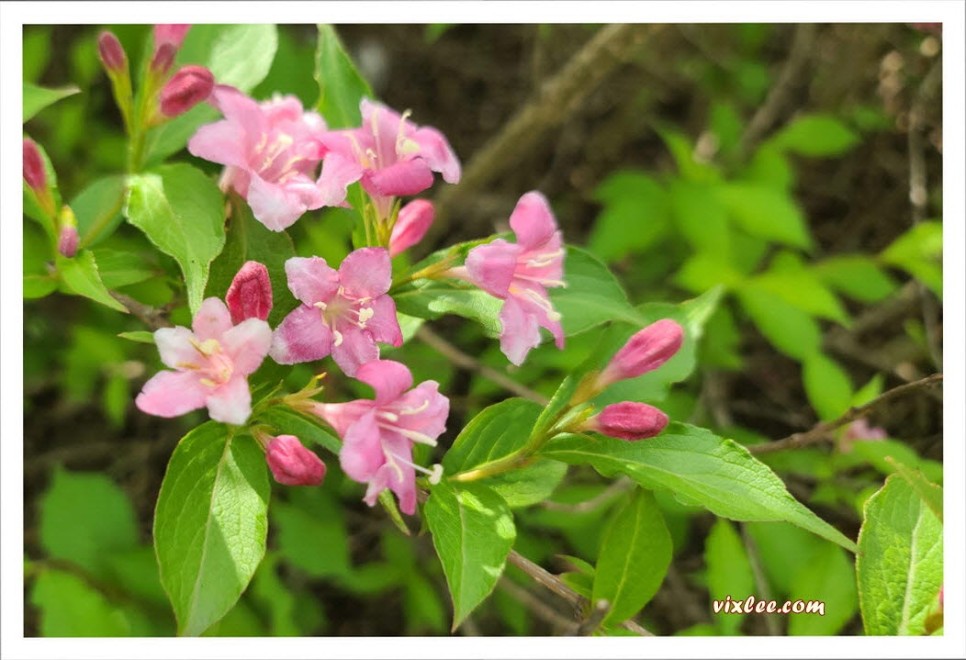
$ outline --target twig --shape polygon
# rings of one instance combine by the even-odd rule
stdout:
[[[541,505],[548,510],[564,512],[574,514],[586,513],[594,510],[603,505],[620,494],[629,490],[636,486],[635,482],[626,476],[622,476],[613,482],[606,488],[598,494],[590,499],[573,504],[568,504],[547,500]]]
[[[597,630],[610,610],[610,605],[608,601],[604,599],[597,600],[586,619],[576,624],[573,634],[581,636],[585,636],[590,635]]]
[[[815,24],[800,24],[796,28],[788,57],[776,82],[770,90],[763,104],[759,107],[741,138],[739,145],[739,151],[744,154],[748,154],[753,146],[762,138],[775,122],[788,100],[794,87],[802,76],[812,52],[817,29]]]
[[[122,304],[136,317],[140,320],[152,330],[156,330],[165,327],[172,327],[172,324],[167,320],[167,311],[146,305],[125,294],[117,292],[110,292],[112,296]]]
[[[649,36],[664,28],[659,25],[621,24],[605,26],[554,76],[541,86],[537,94],[506,123],[501,131],[476,153],[463,172],[459,185],[443,189],[436,202],[436,220],[431,230],[430,241],[445,230],[453,211],[484,187],[523,158],[548,130],[564,122],[567,117],[618,65],[636,51]]]
[[[537,616],[552,626],[556,630],[565,630],[572,626],[573,621],[564,616],[525,589],[505,577],[501,577],[498,583],[498,587],[522,604]]]
[[[515,381],[499,371],[481,363],[471,356],[465,353],[423,325],[417,331],[415,336],[425,343],[430,346],[459,367],[472,371],[517,395],[531,400],[543,405],[547,404],[549,399],[541,394]]]
[[[767,578],[765,577],[757,547],[753,540],[748,532],[746,527],[742,526],[741,533],[742,539],[749,561],[759,598],[764,601],[768,601],[772,600],[772,595]],[[777,636],[781,634],[776,617],[766,616],[764,620],[766,630],[769,636]]]
[[[904,396],[910,392],[918,391],[938,385],[943,379],[943,373],[936,373],[916,381],[898,386],[884,393],[863,406],[851,408],[837,419],[820,423],[808,431],[794,434],[783,439],[768,443],[750,446],[748,450],[755,454],[762,454],[791,449],[797,449],[826,440],[832,431],[857,419],[864,416],[871,411],[897,398]]]

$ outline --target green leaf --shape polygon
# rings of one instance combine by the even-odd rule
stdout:
[[[709,596],[712,600],[724,601],[728,595],[737,600],[741,600],[748,596],[756,593],[753,572],[742,539],[730,523],[723,519],[717,519],[706,539],[704,557],[707,570],[707,580]],[[738,614],[715,612],[712,606],[712,615],[720,632],[725,635],[737,635],[745,614]]]
[[[118,333],[118,337],[139,343],[154,344],[154,337],[152,332],[148,331],[132,331],[130,332],[126,332]]]
[[[24,81],[23,86],[23,124],[28,121],[45,108],[63,99],[80,92],[79,88],[73,85],[57,88],[44,88]]]
[[[780,192],[787,193],[792,187],[795,181],[795,173],[786,155],[779,149],[769,144],[765,143],[755,152],[743,173],[742,178],[750,182],[767,186]]]
[[[942,295],[942,223],[937,221],[920,222],[891,243],[880,255],[880,260],[884,263],[899,267],[918,279],[941,299]]]
[[[454,612],[453,631],[490,594],[503,571],[506,559],[513,545],[516,533],[511,512],[501,497],[485,486],[476,483],[463,484],[457,489],[446,480],[433,487],[423,513],[433,538],[433,542],[441,562],[452,599]]]
[[[895,466],[897,474],[908,482],[912,488],[938,519],[941,523],[943,520],[943,488],[929,481],[921,471],[907,466],[887,456],[887,461]]]
[[[322,493],[315,493],[316,497],[293,497],[293,504],[277,501],[272,503],[271,517],[275,542],[280,556],[293,566],[316,578],[346,575],[350,573],[348,538],[342,508],[332,497]]]
[[[775,294],[788,303],[811,315],[835,321],[843,325],[848,325],[850,321],[848,314],[836,296],[826,288],[820,279],[807,269],[801,259],[788,251],[777,254],[768,271],[749,280],[758,288]]]
[[[852,384],[848,375],[842,367],[819,351],[806,357],[803,363],[803,382],[809,401],[818,414],[820,420],[826,421],[835,419],[847,410],[850,406],[853,395]]]
[[[295,256],[295,249],[291,238],[285,231],[273,232],[256,220],[246,202],[238,196],[232,196],[232,213],[228,221],[226,242],[223,251],[212,263],[206,291],[207,295],[223,298],[239,269],[249,260],[260,262],[267,267],[272,287],[273,305],[268,321],[274,327],[299,304],[289,290],[284,265],[288,259]]]
[[[503,301],[474,286],[453,281],[425,280],[421,279],[401,289],[392,296],[398,311],[413,317],[424,319],[436,319],[446,314],[454,314],[475,321],[481,325],[485,334],[490,337],[499,337],[500,327],[498,317]]]
[[[660,183],[642,172],[627,170],[616,172],[608,176],[595,191],[594,196],[597,201],[603,204],[603,208],[594,225],[588,240],[588,250],[607,262],[618,261],[630,254],[642,252],[665,236],[669,227],[669,210],[668,195]]]
[[[882,474],[887,476],[896,472],[896,465],[900,464],[910,468],[920,470],[929,479],[935,481],[941,481],[943,477],[943,465],[939,462],[922,458],[911,447],[900,441],[886,438],[870,440],[856,440],[851,443],[851,450],[847,453],[835,455],[836,463],[840,470],[856,465],[869,464]]]
[[[229,427],[208,421],[181,439],[169,462],[158,499],[154,523],[154,538],[162,582],[175,610],[180,634],[194,636],[201,634],[230,610],[246,587],[264,554],[267,531],[267,509],[270,489],[264,455],[254,440],[247,436],[237,436]]]
[[[56,258],[57,269],[68,292],[88,298],[106,306],[121,312],[128,313],[127,308],[110,295],[106,287],[102,281],[94,255],[90,250],[80,251],[74,258],[65,258],[58,254]]]
[[[690,139],[684,134],[668,126],[657,127],[657,132],[665,143],[675,162],[682,177],[687,180],[698,182],[712,182],[720,179],[720,173],[712,165],[698,160],[695,156],[695,148]]]
[[[223,198],[217,186],[201,171],[183,163],[159,167],[153,172],[130,177],[130,190],[125,213],[130,222],[144,232],[154,245],[177,261],[186,279],[189,306],[193,315],[201,304],[212,260],[220,253],[225,243]]]
[[[598,259],[581,248],[568,245],[564,265],[564,279],[567,287],[550,289],[550,298],[556,311],[560,314],[565,335],[570,336],[586,331],[608,321],[619,320],[641,324],[641,318],[630,304],[621,285],[607,267]]]
[[[867,500],[864,509],[864,519],[859,535],[856,567],[860,607],[866,635],[921,635],[925,630],[925,619],[937,603],[938,592],[943,583],[943,525],[906,480],[892,475],[880,490]]]
[[[722,261],[720,255],[708,253],[699,253],[687,258],[674,276],[674,282],[683,288],[693,293],[701,293],[718,286],[733,288],[741,284],[743,277],[741,273]]]
[[[78,232],[82,238],[82,245],[86,247],[95,244],[112,233],[122,220],[122,212],[126,187],[126,178],[122,175],[112,175],[95,180],[70,201],[70,206],[77,219]]]
[[[373,100],[373,93],[368,83],[360,74],[342,44],[335,29],[329,25],[318,25],[318,43],[315,66],[315,78],[319,85],[319,97],[316,107],[326,120],[329,127],[333,129],[357,126],[361,123],[359,104],[363,96]]]
[[[793,635],[836,635],[851,620],[858,608],[854,567],[848,557],[841,549],[830,544],[822,544],[821,548],[799,572],[793,581],[789,596],[789,600],[819,601],[824,603],[824,613],[793,613],[788,616],[788,634]]]
[[[593,582],[592,602],[605,598],[611,606],[602,623],[619,623],[632,617],[650,601],[662,583],[672,557],[672,542],[660,510],[652,494],[646,490],[636,489],[611,519],[602,539]]]
[[[788,521],[854,552],[855,544],[790,495],[779,477],[740,445],[731,440],[718,437],[706,430],[674,422],[661,435],[643,442],[628,442],[610,438],[564,435],[550,441],[538,454],[571,464],[589,464],[606,477],[619,472],[627,475],[646,488],[669,490],[686,504],[703,506],[716,515],[738,521]]]
[[[92,586],[73,574],[57,570],[45,570],[35,579],[29,600],[40,612],[40,634],[45,637],[100,637],[149,636],[156,634],[141,614],[135,610],[120,607],[110,601]]]
[[[159,271],[151,268],[142,255],[131,251],[106,248],[99,248],[92,251],[96,258],[98,271],[104,286],[110,289],[114,289],[142,282],[156,276]]]
[[[812,267],[812,272],[825,284],[860,302],[873,303],[878,302],[895,292],[897,288],[896,283],[872,258],[858,254],[836,256],[819,262]]]
[[[732,182],[718,186],[715,190],[719,198],[728,210],[730,216],[740,227],[753,236],[806,250],[812,248],[812,240],[809,234],[804,215],[793,199],[788,194],[772,188],[749,183]]]
[[[253,598],[263,609],[269,613],[270,627],[270,633],[273,637],[288,636],[300,636],[302,632],[296,622],[296,602],[294,594],[280,579],[276,569],[279,562],[279,556],[273,553],[267,553],[255,574],[252,581],[251,594]]]
[[[731,235],[726,207],[708,185],[675,178],[669,184],[669,193],[670,205],[677,228],[696,252],[712,257],[722,264],[726,264],[730,261],[731,247]]]
[[[59,468],[54,471],[52,483],[40,500],[40,543],[50,557],[67,560],[97,575],[104,576],[110,571],[113,553],[133,549],[137,544],[137,527],[133,506],[123,491],[112,481],[103,475],[71,472]]]
[[[504,458],[523,447],[529,438],[541,410],[538,404],[522,398],[510,398],[488,407],[475,416],[463,429],[445,455],[442,462],[446,474],[451,475],[477,468]]]
[[[489,478],[482,482],[503,498],[510,508],[521,508],[540,503],[550,497],[563,480],[567,472],[567,465],[554,460],[538,460],[517,469]]]
[[[859,141],[858,135],[838,119],[828,115],[810,114],[798,117],[783,128],[770,139],[768,143],[799,155],[811,157],[829,157],[842,155]]]
[[[742,306],[768,341],[777,349],[792,358],[801,361],[809,355],[819,351],[821,343],[821,332],[815,320],[806,313],[784,301],[780,297],[753,284],[749,284],[738,291],[738,297]]]
[[[284,406],[272,406],[258,415],[258,421],[267,423],[273,426],[277,431],[276,435],[281,434],[294,435],[306,442],[311,442],[321,446],[337,455],[341,448],[341,441],[321,419],[311,415],[303,414]]]

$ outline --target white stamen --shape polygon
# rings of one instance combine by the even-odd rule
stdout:
[[[313,307],[314,306],[324,312],[327,308],[328,307],[327,303],[326,303],[322,301],[317,301],[319,302],[314,303]]]
[[[361,308],[358,312],[358,326],[361,328],[365,328],[366,322],[374,316],[374,310],[371,308]]]
[[[437,446],[437,441],[426,434],[384,423],[377,424],[382,428],[388,430],[393,431],[414,442],[431,446]]]
[[[388,411],[383,410],[378,413],[379,416],[393,423],[398,422],[399,418],[398,415]]]
[[[424,411],[430,406],[429,399],[425,399],[421,405],[415,408],[405,408],[399,412],[404,415],[413,415],[418,414]]]
[[[564,255],[563,249],[559,249],[555,251],[537,255],[527,260],[527,264],[533,267],[542,267],[550,265],[554,260]]]
[[[514,277],[518,279],[535,282],[548,287],[565,287],[566,285],[564,281],[560,280],[555,280],[547,278],[541,278],[524,275],[515,272]]]
[[[384,453],[394,469],[396,469],[401,479],[402,474],[397,462],[412,467],[413,469],[429,476],[429,482],[434,485],[439,483],[443,474],[443,466],[440,464],[434,464],[431,470],[415,464],[390,451]]]
[[[344,337],[339,331],[334,330],[332,331],[334,340],[333,344],[336,348],[342,345]]]
[[[443,466],[438,463],[433,465],[432,470],[429,474],[429,483],[433,485],[437,484],[441,481],[443,474]]]

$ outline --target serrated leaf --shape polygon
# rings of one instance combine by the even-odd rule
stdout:
[[[907,481],[897,476],[890,476],[881,490],[868,499],[864,508],[864,519],[859,535],[859,553],[856,561],[859,601],[866,635],[919,635],[925,633],[925,619],[936,606],[938,593],[943,583],[943,525]]]
[[[154,539],[163,586],[175,610],[180,635],[200,635],[229,611],[247,586],[264,554],[267,531],[267,509],[270,489],[264,455],[251,437],[238,435],[227,426],[208,421],[181,439],[169,462],[158,499],[154,522]]]
[[[801,115],[784,127],[767,142],[777,147],[803,156],[814,157],[829,157],[841,155],[853,147],[859,140],[858,135],[838,119],[829,115],[817,114]]]
[[[604,533],[594,575],[592,603],[604,598],[611,606],[602,624],[622,622],[633,616],[650,601],[662,583],[672,557],[672,542],[660,510],[652,494],[646,490],[636,489],[615,514]]]
[[[567,472],[568,466],[557,461],[543,459],[535,461],[524,466],[482,481],[504,499],[509,507],[514,509],[531,506],[546,500],[562,482]]]
[[[22,123],[26,123],[43,109],[59,101],[80,92],[78,86],[70,85],[59,88],[45,88],[31,83],[23,82],[23,118]]]
[[[713,600],[724,600],[729,596],[738,600],[755,593],[755,582],[750,562],[742,539],[732,525],[724,519],[718,519],[712,527],[705,541],[704,559],[707,570],[707,578],[709,597]],[[715,612],[712,606],[712,614],[721,633],[727,635],[737,634],[745,614],[723,613]]]
[[[708,185],[675,178],[669,184],[669,200],[675,224],[680,232],[696,252],[714,256],[721,263],[726,264],[730,261],[731,247],[731,236],[726,207]]]
[[[102,281],[93,253],[87,250],[79,252],[74,258],[65,258],[58,254],[56,258],[57,269],[64,285],[69,292],[82,296],[121,312],[128,313],[127,308],[114,298],[110,294]]]
[[[899,267],[918,279],[941,299],[943,287],[942,274],[942,223],[937,221],[925,221],[917,224],[890,244],[880,255],[880,260],[885,263]]]
[[[220,253],[225,243],[223,198],[216,184],[199,170],[187,164],[160,166],[154,172],[132,176],[125,213],[129,221],[144,232],[154,245],[177,261],[185,277],[190,309],[194,315],[202,301],[212,260]]]
[[[441,562],[452,599],[454,611],[453,630],[491,593],[502,572],[516,536],[512,515],[505,502],[489,488],[475,483],[461,484],[457,489],[446,480],[434,487],[424,508],[423,513],[432,535],[434,545]]]
[[[564,435],[550,441],[538,454],[571,464],[589,464],[606,476],[616,473],[624,473],[646,488],[669,490],[686,503],[700,505],[719,516],[738,521],[788,521],[854,552],[855,544],[790,495],[779,477],[740,445],[731,440],[718,437],[706,430],[680,423],[672,423],[660,436],[640,442],[630,442],[604,437]]]
[[[633,253],[640,253],[663,237],[669,228],[669,210],[668,195],[660,183],[642,172],[624,169],[609,175],[595,191],[594,197],[604,205],[594,225],[588,240],[588,249],[604,261],[617,261]]]
[[[490,295],[479,288],[451,281],[427,280],[419,280],[393,294],[393,299],[399,312],[421,319],[435,319],[447,314],[454,314],[475,321],[481,325],[485,335],[492,337],[499,337],[500,327],[498,317],[503,301]]]
[[[772,188],[749,183],[734,182],[720,185],[716,189],[716,193],[727,209],[732,220],[752,236],[807,250],[813,246],[804,215],[793,199],[788,194]]]
[[[95,256],[99,274],[105,287],[113,289],[139,283],[156,276],[157,271],[151,268],[142,255],[125,250],[118,250],[106,248],[99,248],[91,251]]]
[[[320,96],[315,106],[326,120],[330,128],[346,128],[359,125],[361,121],[359,104],[362,97],[373,98],[373,93],[368,83],[359,73],[354,63],[347,53],[334,27],[327,25],[318,25],[318,41],[315,66],[315,78],[319,85]]]
[[[802,366],[803,370],[802,374],[803,382],[809,401],[821,420],[829,420],[836,419],[850,407],[853,393],[851,380],[845,370],[834,361],[820,352],[816,352],[806,357]]]

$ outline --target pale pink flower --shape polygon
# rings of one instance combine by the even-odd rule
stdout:
[[[240,269],[231,282],[225,298],[231,317],[232,323],[237,324],[249,318],[257,318],[266,321],[273,306],[273,296],[269,274],[266,266],[256,261],[248,261]]]
[[[76,226],[72,225],[65,225],[61,227],[58,238],[58,252],[65,257],[71,258],[75,256],[79,245],[79,234]]]
[[[270,440],[266,447],[266,461],[276,481],[284,485],[295,486],[312,486],[319,485],[323,480],[326,473],[326,467],[323,461],[313,452],[306,448],[296,436],[288,435],[281,435]]]
[[[612,437],[625,440],[637,440],[657,436],[667,425],[669,420],[666,414],[655,407],[642,403],[625,401],[620,403],[607,405],[597,414],[584,422],[583,429],[597,432]]]
[[[156,24],[153,31],[155,47],[158,50],[162,45],[167,44],[172,45],[176,51],[180,47],[187,33],[191,26],[190,24]]]
[[[360,366],[378,358],[380,352],[375,342],[384,342],[399,347],[403,342],[396,314],[395,303],[387,293],[391,285],[391,262],[387,251],[382,248],[362,248],[351,253],[345,258],[337,271],[328,266],[324,258],[314,257],[308,258],[292,257],[285,265],[289,289],[302,304],[287,316],[275,331],[270,355],[282,365],[318,360],[330,354],[342,370],[349,375],[354,375]]]
[[[326,134],[323,140],[329,152],[325,159],[337,158],[342,177],[349,182],[361,179],[362,186],[373,198],[382,213],[388,210],[391,198],[419,194],[433,184],[433,172],[439,172],[447,183],[457,183],[461,175],[461,166],[446,138],[435,128],[418,126],[407,119],[408,112],[401,115],[380,103],[363,98],[360,104],[363,125],[359,128],[335,131]]]
[[[683,328],[672,319],[663,319],[651,324],[634,334],[614,356],[597,379],[597,387],[601,390],[614,382],[635,377],[654,370],[661,366],[677,353],[683,342]]]
[[[389,250],[390,256],[395,256],[416,244],[423,238],[433,222],[435,211],[432,203],[427,200],[418,199],[410,202],[400,209],[396,223],[392,230],[389,242]]]
[[[552,332],[557,348],[563,348],[564,336],[559,313],[553,310],[546,287],[566,286],[562,280],[564,251],[561,234],[546,198],[540,193],[534,191],[521,196],[508,222],[518,238],[516,244],[500,239],[472,249],[466,257],[465,272],[468,279],[487,292],[505,301],[499,316],[501,324],[501,350],[514,365],[521,365],[530,350],[540,344],[539,326]]]
[[[188,144],[188,151],[198,157],[227,166],[222,178],[223,189],[232,188],[247,200],[256,219],[272,231],[280,231],[291,225],[308,210],[317,209],[324,205],[335,205],[344,202],[344,188],[341,198],[327,199],[316,183],[315,172],[325,151],[320,139],[327,129],[324,121],[318,113],[304,111],[300,101],[293,96],[278,97],[260,104],[230,86],[216,85],[208,100],[223,113],[225,119],[199,128]]]
[[[179,69],[164,86],[160,92],[159,101],[161,113],[167,117],[173,117],[183,114],[210,96],[214,87],[214,77],[210,70],[202,66],[194,65],[188,65]]]
[[[873,441],[886,439],[889,433],[883,428],[871,425],[866,418],[859,418],[847,426],[839,441],[839,448],[841,452],[846,453],[851,452],[854,441]]]
[[[271,342],[271,329],[265,321],[253,317],[233,327],[227,306],[218,298],[208,298],[202,304],[193,321],[191,330],[185,327],[163,328],[156,331],[154,337],[162,362],[174,371],[160,371],[145,384],[135,403],[144,412],[163,417],[173,417],[207,406],[211,419],[236,425],[244,424],[251,412],[251,396],[246,378],[259,367],[268,352]]]
[[[431,482],[437,482],[441,476],[441,465],[431,471],[412,463],[413,442],[435,446],[438,436],[444,432],[449,409],[449,400],[438,392],[438,382],[426,381],[414,388],[411,372],[401,363],[385,360],[376,360],[359,367],[356,377],[374,388],[375,400],[357,400],[340,404],[315,404],[312,411],[329,423],[343,440],[339,461],[345,473],[355,481],[369,484],[363,500],[372,507],[382,491],[388,488],[397,494],[402,512],[411,515],[416,511],[415,470],[429,474]]]

